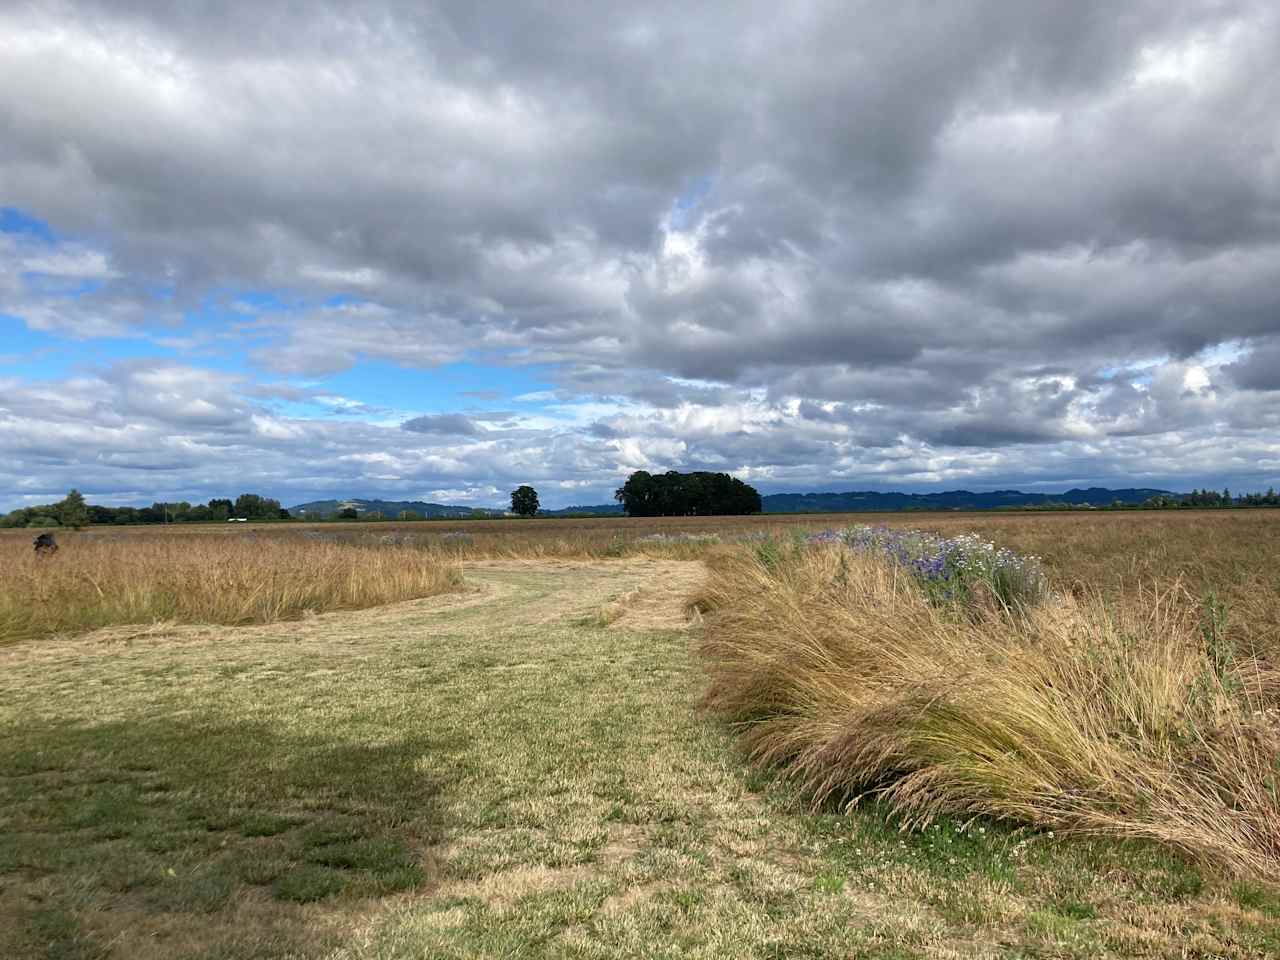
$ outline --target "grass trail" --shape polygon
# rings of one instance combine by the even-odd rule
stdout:
[[[901,835],[874,809],[850,817],[807,814],[785,791],[746,770],[724,730],[694,709],[704,690],[687,631],[673,629],[680,599],[701,578],[701,565],[664,561],[467,564],[465,573],[479,592],[265,626],[105,632],[81,639],[0,649],[0,957],[436,958],[463,957],[928,957],[1261,956],[1280,948],[1280,899],[1272,889],[1219,882],[1161,851],[945,822],[923,834]]]

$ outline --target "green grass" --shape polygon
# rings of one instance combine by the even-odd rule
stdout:
[[[6,748],[0,748],[0,802],[5,828],[0,838],[0,867],[36,895],[17,911],[16,926],[34,924],[50,910],[66,912],[77,902],[107,913],[122,906],[173,923],[186,916],[231,915],[248,888],[261,888],[260,898],[286,902],[357,898],[422,887],[427,880],[420,853],[433,839],[436,780],[414,768],[442,739],[421,731],[404,731],[384,743],[347,742],[321,731],[281,730],[289,718],[270,709],[246,719],[186,718],[167,713],[177,705],[147,697],[150,714],[102,722],[17,719],[5,725]]]
[[[744,765],[726,730],[695,708],[704,687],[685,632],[608,629],[587,615],[656,581],[677,592],[694,574],[679,565],[628,562],[614,566],[513,564],[467,571],[488,589],[483,595],[240,629],[177,628],[120,645],[81,641],[24,644],[0,652],[0,957],[437,958],[512,957],[635,958],[1260,956],[1276,945],[1275,889],[1218,878],[1152,845],[1064,839],[987,822],[940,819],[930,831],[906,831],[884,808],[809,811],[792,788]]]

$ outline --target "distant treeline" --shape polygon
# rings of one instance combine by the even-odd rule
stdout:
[[[0,527],[78,527],[93,524],[117,525],[210,522],[244,519],[256,522],[295,519],[276,499],[244,493],[235,499],[215,498],[203,505],[186,502],[153,503],[150,507],[111,507],[87,504],[82,495],[73,489],[63,501],[17,509],[0,518]],[[807,499],[798,495],[776,495],[763,499],[754,488],[724,473],[701,472],[682,474],[675,471],[655,475],[640,471],[632,474],[614,496],[630,516],[702,516],[759,513],[766,504],[774,513],[797,512],[791,501]],[[1050,501],[994,507],[1000,511],[1044,511],[1267,508],[1280,506],[1280,496],[1274,489],[1241,495],[1205,489],[1185,494],[1159,493],[1139,502],[1116,500],[1108,504]],[[425,517],[410,509],[394,513],[378,510],[358,511],[352,506],[321,512],[306,511],[302,516],[308,520],[419,520]],[[974,507],[915,504],[887,506],[877,503],[872,511],[933,511],[970,509]],[[825,509],[802,509],[798,512],[847,512],[859,510],[858,503],[842,502],[842,495],[815,495],[834,499]],[[467,515],[430,516],[425,519],[455,520],[501,518],[502,512],[466,508]],[[605,505],[546,512],[548,516],[599,515],[611,508]]]
[[[206,504],[192,504],[188,502],[154,503],[148,507],[111,507],[87,504],[79,493],[73,489],[63,501],[17,509],[7,514],[0,522],[2,527],[47,527],[58,526],[77,527],[89,524],[154,524],[172,522],[226,521],[233,518],[257,521],[289,519],[289,512],[283,508],[278,500],[253,494],[242,494],[233,501],[228,498],[213,498]]]
[[[1141,509],[1214,508],[1230,508],[1273,507],[1280,506],[1280,497],[1274,489],[1269,488],[1265,493],[1253,493],[1233,497],[1229,489],[1224,489],[1221,493],[1210,490],[1195,490],[1190,493],[1177,497],[1160,496],[1151,498],[1140,505]]]
[[[1109,504],[1084,504],[1054,501],[1032,504],[1013,505],[996,509],[1002,512],[1108,510],[1203,509],[1223,509],[1280,507],[1280,496],[1272,488],[1265,493],[1256,493],[1234,496],[1228,491],[1197,490],[1187,494],[1163,494],[1152,496],[1141,502],[1132,502],[1117,500]]]
[[[682,473],[674,471],[653,475],[645,471],[636,471],[615,494],[615,499],[622,504],[627,514],[634,517],[740,515],[762,512],[762,498],[754,488],[725,473],[698,472]]]

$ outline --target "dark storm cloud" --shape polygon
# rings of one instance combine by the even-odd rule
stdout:
[[[1280,391],[1280,335],[1258,343],[1240,360],[1225,367],[1226,372],[1237,385],[1245,389],[1265,391]]]
[[[463,412],[415,418],[342,447],[363,482],[496,485],[539,474],[581,484],[590,472],[698,462],[729,464],[781,482],[876,474],[905,483],[1120,476],[1150,469],[1280,473],[1280,452],[1255,432],[1274,421],[1280,352],[1280,183],[1275,176],[1280,12],[1263,0],[869,2],[582,4],[351,2],[172,4],[48,1],[0,11],[0,200],[51,224],[60,243],[0,234],[0,311],[57,337],[144,336],[171,349],[237,350],[268,372],[266,384],[236,383],[210,371],[176,386],[163,365],[124,366],[94,375],[108,390],[66,394],[119,434],[103,434],[104,454],[137,427],[178,433],[204,424],[208,442],[244,464],[273,462],[255,452],[330,428],[273,417],[268,401],[322,397],[316,382],[373,358],[419,369],[457,361],[540,365],[555,388],[545,410],[494,421],[502,446],[479,457],[465,445],[498,440]],[[242,317],[215,336],[190,329],[184,314],[212,302]],[[52,459],[79,435],[61,422],[42,440],[35,425],[14,433]],[[267,312],[236,299],[246,291],[278,291],[290,308]],[[39,385],[18,385],[11,416],[37,416]],[[1201,458],[1163,457],[1173,442]],[[46,415],[56,419],[70,400],[53,397]]]

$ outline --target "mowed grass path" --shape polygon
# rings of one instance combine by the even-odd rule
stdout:
[[[1280,899],[1272,889],[1215,879],[1154,848],[1056,838],[984,824],[942,823],[922,834],[900,834],[876,811],[807,813],[783,789],[747,773],[724,730],[696,709],[704,685],[680,616],[680,599],[701,577],[700,563],[633,561],[469,564],[478,592],[262,627],[118,630],[77,640],[32,642],[0,651],[0,957],[431,957],[928,957],[1261,956],[1280,951]]]

